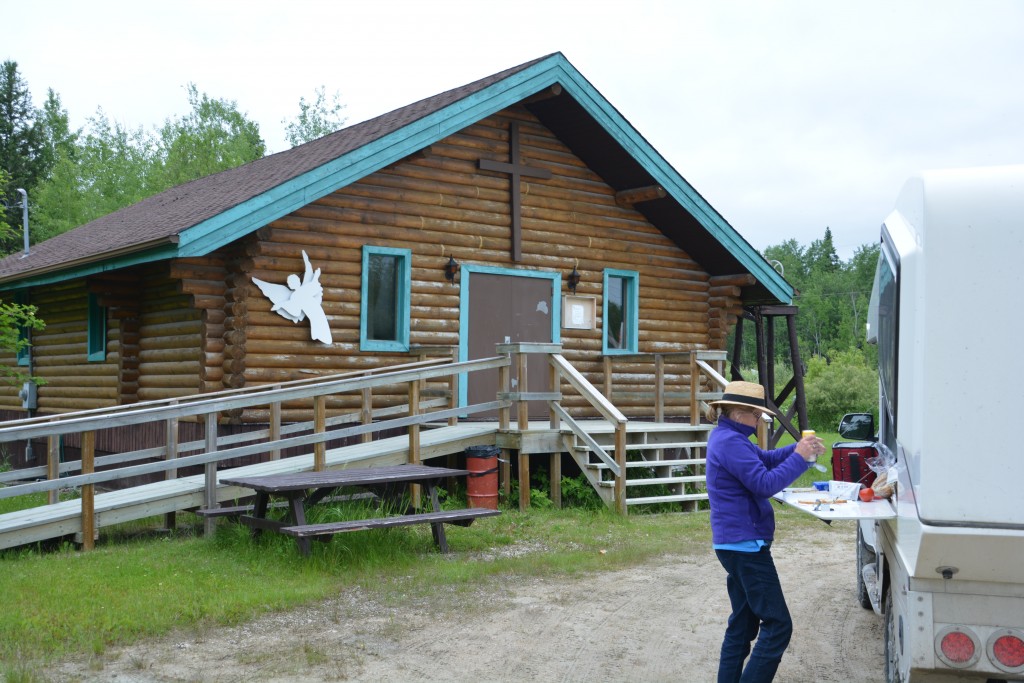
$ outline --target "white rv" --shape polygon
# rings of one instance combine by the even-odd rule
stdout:
[[[846,438],[872,440],[878,452],[888,449],[896,459],[890,476],[899,480],[886,513],[866,514],[858,522],[858,586],[860,601],[885,619],[886,682],[1024,681],[1024,381],[1020,365],[1024,347],[1024,314],[1018,308],[1024,295],[1024,165],[928,172],[908,182],[881,229],[881,249],[869,313],[868,339],[878,344],[880,391],[879,425],[865,415],[847,415],[839,429]]]

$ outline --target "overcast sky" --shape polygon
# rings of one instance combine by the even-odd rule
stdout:
[[[758,251],[791,238],[806,246],[830,227],[840,256],[846,260],[858,246],[873,242],[905,179],[921,169],[1024,162],[1024,0],[519,0],[229,1],[0,0],[0,58],[16,60],[38,106],[54,88],[77,127],[101,107],[108,117],[132,128],[157,126],[167,118],[188,114],[187,83],[212,97],[236,101],[239,110],[258,123],[271,152],[287,149],[282,120],[296,118],[300,97],[312,101],[317,87],[340,93],[349,125],[552,52],[560,52]]]

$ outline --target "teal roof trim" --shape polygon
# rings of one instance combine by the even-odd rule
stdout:
[[[177,234],[177,244],[171,243],[140,252],[42,273],[0,286],[0,290],[44,285],[133,265],[177,257],[202,256],[239,239],[265,225],[491,115],[513,105],[556,83],[571,97],[678,203],[779,301],[792,302],[793,288],[717,213],[625,119],[561,54],[556,53],[477,90],[313,169],[184,230]]]
[[[542,65],[537,65],[450,105],[281,185],[276,188],[182,232],[179,241],[178,256],[200,256],[231,242],[303,206],[362,178],[509,106],[557,81],[557,71],[550,68],[531,73]]]
[[[558,55],[551,59],[559,59],[565,78],[561,83],[589,114],[661,184],[669,194],[683,205],[698,221],[713,236],[775,296],[782,302],[791,303],[794,293],[791,285],[722,218],[622,116],[565,58]]]
[[[170,259],[177,255],[176,245],[170,244],[142,252],[133,253],[99,262],[93,262],[77,267],[54,271],[0,285],[0,291],[5,291],[27,289],[32,287],[63,282],[99,273],[142,264]]]
[[[718,214],[578,71],[559,53],[527,68],[315,169],[181,233],[177,255],[183,257],[204,255],[247,234],[321,197],[325,196],[552,85],[558,83],[676,200],[780,301],[790,304],[794,293],[792,287]]]

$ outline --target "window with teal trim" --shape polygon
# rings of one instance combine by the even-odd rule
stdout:
[[[106,354],[106,309],[99,304],[95,294],[89,292],[88,297],[87,351],[87,360],[91,362],[100,362],[105,360]]]
[[[29,344],[30,340],[28,327],[24,326],[20,326],[18,330],[18,340],[19,344],[17,354],[17,364],[20,366],[26,366],[30,365],[31,357],[31,350]],[[27,293],[23,291],[17,291],[15,294],[15,303],[20,306],[24,306],[28,304],[29,299]]]
[[[368,246],[364,246],[362,257],[361,308],[360,323],[360,349],[366,351],[409,351],[411,273],[411,250]]]
[[[606,269],[604,273],[603,338],[603,353],[607,355],[627,353],[636,353],[638,349],[638,339],[639,313],[638,309],[639,277],[637,272],[611,269]]]

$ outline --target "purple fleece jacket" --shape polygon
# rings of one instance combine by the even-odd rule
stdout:
[[[706,475],[710,506],[710,519],[714,543],[730,543],[751,540],[773,541],[775,525],[770,497],[784,488],[805,472],[809,465],[802,456],[795,452],[796,444],[769,451],[762,450],[749,440],[755,429],[722,417],[708,439]]]

